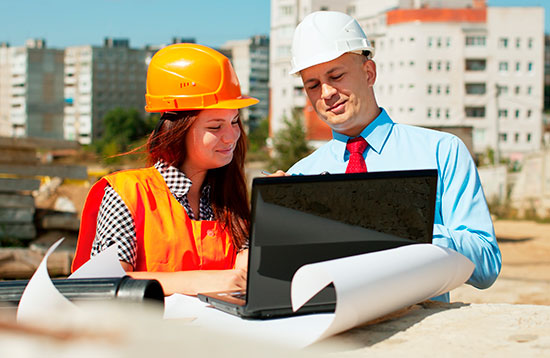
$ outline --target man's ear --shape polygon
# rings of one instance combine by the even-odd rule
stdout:
[[[376,65],[374,61],[372,60],[366,60],[362,65],[363,70],[367,76],[367,83],[369,87],[373,87],[375,83],[376,79]]]

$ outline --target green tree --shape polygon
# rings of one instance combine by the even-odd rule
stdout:
[[[126,109],[122,108],[115,108],[107,113],[103,119],[103,125],[104,129],[102,138],[95,142],[94,146],[97,153],[105,157],[111,157],[114,155],[128,151],[133,146],[141,144],[149,133],[153,130],[155,125],[158,120],[158,116],[151,116],[143,117],[138,110],[131,108]],[[111,162],[116,161],[116,159],[111,158],[106,161]]]
[[[268,137],[269,133],[269,123],[267,118],[263,118],[259,123],[248,135],[248,145],[247,160],[252,161],[266,161],[269,157],[266,146],[266,141]]]
[[[294,110],[290,120],[286,118],[284,120],[284,128],[278,132],[276,134],[273,140],[274,154],[269,167],[273,170],[279,169],[287,171],[292,165],[312,152],[312,148],[308,144],[303,123],[303,116],[299,110]]]

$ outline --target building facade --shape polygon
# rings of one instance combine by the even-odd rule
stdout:
[[[229,41],[222,46],[220,50],[230,58],[240,83],[242,93],[260,99],[259,103],[253,106],[241,110],[243,119],[250,129],[254,129],[258,125],[259,121],[268,117],[269,113],[269,37],[259,35],[243,40],[239,40]]]
[[[55,139],[63,139],[63,90],[64,54],[63,50],[46,48],[45,39],[29,39],[23,47],[11,47],[6,44],[0,45],[0,135],[18,137],[35,137]]]
[[[379,105],[386,109],[394,121],[439,129],[471,127],[473,152],[480,154],[492,150],[497,158],[504,157],[519,159],[525,154],[541,148],[542,126],[544,59],[544,10],[540,7],[489,7],[481,0],[430,1],[408,0],[387,1],[382,4],[364,0],[341,1],[337,3],[312,1],[273,0],[272,4],[271,71],[277,74],[271,78],[272,99],[271,128],[275,131],[281,127],[282,119],[294,107],[303,108],[310,140],[325,140],[330,138],[330,130],[322,125],[304,96],[301,81],[283,73],[288,71],[293,28],[309,12],[319,10],[334,10],[347,12],[359,21],[376,50],[374,60],[377,65],[377,77],[375,91]]]
[[[101,137],[103,132],[103,118],[107,112],[117,107],[138,109],[145,115],[146,61],[147,53],[146,49],[133,49],[129,47],[129,41],[125,39],[116,39],[106,38],[103,47],[89,46],[75,46],[67,47],[65,51],[64,132],[65,139],[78,141],[82,144],[89,144]]]

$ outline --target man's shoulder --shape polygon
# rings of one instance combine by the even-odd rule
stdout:
[[[413,125],[395,123],[394,127],[394,131],[399,135],[406,135],[412,137],[418,137],[418,143],[425,143],[428,141],[437,145],[445,144],[452,146],[463,144],[463,141],[456,135],[445,131],[439,130],[435,128],[429,128]]]

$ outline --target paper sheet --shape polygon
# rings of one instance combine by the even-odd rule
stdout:
[[[48,258],[62,242],[65,238],[61,238],[49,248],[36,271],[29,281],[22,295],[18,306],[17,315],[17,321],[23,323],[35,323],[44,320],[51,319],[51,312],[62,312],[65,314],[75,314],[79,309],[64,296],[59,291],[54,285],[49,275],[47,268],[47,262]],[[69,278],[121,277],[125,275],[125,271],[122,268],[118,259],[116,245],[113,245],[92,258],[71,275]]]
[[[292,306],[295,311],[329,283],[334,283],[337,300],[335,314],[316,314],[269,320],[244,320],[213,308],[193,297],[176,294],[166,298],[164,318],[193,318],[192,325],[239,335],[248,338],[274,342],[292,347],[303,347],[371,320],[454,289],[466,281],[474,270],[474,264],[458,252],[429,244],[415,244],[388,250],[302,266],[294,276],[291,287]],[[47,259],[63,240],[62,238],[50,248],[24,291],[18,309],[17,318],[19,322],[34,322],[53,310],[62,310],[66,313],[77,312],[77,308],[55,288],[47,271]],[[120,265],[114,246],[93,258],[70,277],[119,277],[125,274]]]
[[[91,278],[114,277],[122,277],[126,275],[126,273],[120,264],[118,257],[117,250],[118,246],[114,244],[98,254],[94,256],[68,277],[71,278]]]
[[[458,252],[429,244],[415,244],[388,250],[303,266],[296,273],[292,281],[291,294],[293,308],[297,309],[328,284],[333,282],[336,290],[337,303],[335,314],[318,314],[271,320],[244,320],[210,307],[195,298],[181,295],[172,295],[165,300],[165,318],[196,318],[192,324],[216,330],[235,332],[248,338],[268,340],[293,347],[304,347],[321,340],[397,310],[452,290],[466,281],[473,271],[474,264]]]
[[[17,322],[24,323],[34,323],[38,321],[46,321],[47,317],[51,317],[51,312],[59,311],[72,312],[77,310],[76,306],[61,294],[54,285],[48,273],[47,266],[47,259],[55,250],[65,238],[61,238],[49,248],[40,264],[28,283],[21,297],[17,312]]]
[[[266,320],[245,320],[218,310],[201,301],[194,297],[177,294],[165,298],[165,313],[164,318],[168,319],[187,318],[193,318],[192,325],[227,334],[232,334],[259,341],[264,341],[294,348],[304,348],[313,342],[325,331],[332,321],[334,314],[327,313]]]
[[[455,251],[429,244],[415,244],[377,252],[302,266],[294,275],[291,287],[291,299],[294,311],[299,308],[328,284],[334,283],[337,299],[334,319],[326,331],[319,336],[318,340],[321,340],[400,309],[452,290],[465,282],[472,274],[474,266],[470,260]]]

